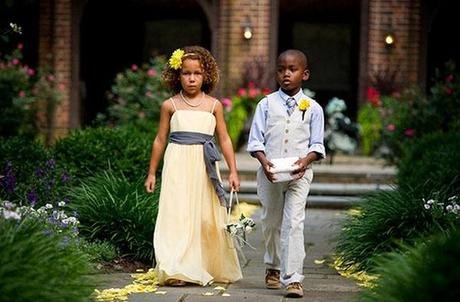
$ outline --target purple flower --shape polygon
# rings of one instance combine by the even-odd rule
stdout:
[[[4,176],[1,183],[4,188],[8,194],[10,194],[14,192],[16,185],[16,178],[14,174],[12,163],[9,160],[6,164],[4,171]]]
[[[47,167],[52,169],[55,168],[55,164],[56,164],[54,159],[51,159],[46,162]]]
[[[35,190],[33,190],[27,193],[27,198],[30,203],[32,207],[34,207],[38,200],[38,195]]]
[[[37,168],[35,171],[35,175],[38,177],[43,177],[44,175],[44,170],[41,168]]]
[[[70,180],[70,176],[69,175],[67,172],[63,172],[61,176],[61,181],[64,183],[68,182]]]

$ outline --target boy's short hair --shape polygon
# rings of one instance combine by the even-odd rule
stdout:
[[[284,51],[278,56],[278,60],[280,60],[283,56],[290,55],[297,57],[306,69],[310,68],[309,67],[307,55],[303,52],[297,49],[289,49]]]
[[[219,80],[219,70],[215,59],[210,52],[206,49],[200,46],[187,46],[183,48],[184,54],[182,57],[182,62],[186,59],[190,59],[199,60],[202,66],[204,75],[203,80],[203,84],[201,90],[207,93],[211,92],[215,87]],[[163,71],[162,76],[162,80],[166,87],[177,93],[183,89],[180,82],[180,76],[181,68],[175,69],[173,68],[167,63]]]

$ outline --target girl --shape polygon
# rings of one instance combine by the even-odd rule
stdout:
[[[155,173],[169,137],[169,143],[165,151],[158,213],[154,235],[154,245],[156,260],[156,267],[160,284],[175,286],[182,286],[188,283],[206,285],[213,281],[226,283],[233,282],[242,278],[237,255],[232,242],[227,239],[224,228],[225,224],[226,206],[223,189],[214,164],[219,156],[212,139],[216,131],[221,149],[230,170],[228,181],[231,188],[238,191],[240,185],[231,141],[227,132],[221,103],[207,94],[216,86],[219,78],[217,65],[210,52],[198,45],[176,50],[171,57],[163,73],[163,82],[177,94],[164,102],[161,107],[159,130],[153,142],[149,171],[145,184],[146,192],[154,192],[156,179]]]

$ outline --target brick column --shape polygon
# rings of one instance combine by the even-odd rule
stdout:
[[[260,57],[270,65],[273,56],[270,49],[271,42],[270,29],[270,20],[272,12],[272,8],[271,1],[267,0],[251,1],[253,0],[220,0],[220,15],[217,47],[219,62],[223,81],[221,84],[221,93],[224,95],[233,95],[242,81],[242,75],[244,64],[256,57]],[[253,35],[250,40],[243,39],[243,26],[248,20],[251,24]]]
[[[65,135],[68,131],[70,118],[71,80],[71,56],[72,38],[71,29],[71,0],[46,0],[40,2],[40,14],[39,55],[39,65],[42,66],[50,65],[55,74],[56,84],[56,89],[59,89],[64,96],[55,111],[54,120],[54,126],[49,129],[42,129],[47,133],[51,132],[50,136],[52,140]]]
[[[421,82],[419,76],[423,76],[420,71],[421,51],[420,53],[422,24],[421,15],[421,0],[369,0],[368,23],[368,40],[367,74],[369,78],[373,72],[385,70],[388,66],[391,70],[397,69],[398,71],[396,83],[404,87]],[[394,46],[390,48],[385,47],[384,41],[386,33],[392,33],[395,38]]]

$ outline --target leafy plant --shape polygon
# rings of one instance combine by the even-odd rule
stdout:
[[[161,82],[161,74],[166,62],[163,57],[156,57],[140,67],[133,65],[128,69],[121,73],[117,74],[115,81],[108,96],[110,103],[106,114],[100,114],[98,119],[113,125],[123,125],[131,123],[136,124],[145,120],[157,122],[159,121],[161,103],[169,97],[170,93]]]
[[[85,256],[71,245],[64,244],[62,236],[47,233],[40,222],[32,220],[23,220],[19,222],[14,219],[7,219],[0,214],[0,280],[0,295],[5,302],[52,301],[92,301],[90,297],[94,287],[87,278],[89,267]]]
[[[145,176],[148,168],[153,134],[147,134],[141,131],[136,130],[134,126],[127,126],[112,128],[99,127],[73,131],[68,136],[57,141],[53,149],[54,157],[58,163],[64,165],[69,174],[78,179],[81,179],[109,169],[122,172],[129,180],[133,180],[137,179],[141,176]]]
[[[143,186],[144,178],[131,183],[123,176],[109,170],[83,180],[81,186],[74,188],[70,194],[72,201],[71,208],[79,213],[80,226],[81,234],[91,241],[98,240],[111,242],[120,251],[121,256],[151,264],[153,257],[152,237],[157,213],[158,189],[155,194],[146,194]]]
[[[17,48],[10,54],[6,54],[0,58],[0,135],[7,137],[19,135],[33,137],[37,136],[39,130],[46,132],[45,138],[46,142],[50,143],[52,130],[54,126],[54,112],[56,105],[60,102],[62,95],[59,88],[63,88],[62,84],[57,83],[52,71],[48,66],[38,70],[35,70],[22,63],[21,64],[23,44],[19,44]],[[44,119],[41,120],[37,118],[37,112],[42,111]]]
[[[265,95],[269,93],[268,89],[263,89],[257,88],[253,82],[249,82],[248,88],[238,88],[238,94],[234,96],[230,99],[225,97],[222,101],[223,105],[226,110],[225,116],[228,128],[228,132],[235,150],[238,150],[245,142],[241,140],[244,138],[244,132],[245,128],[249,128],[248,122],[254,113],[257,104]]]
[[[388,254],[378,261],[378,266],[376,270],[380,276],[375,287],[368,289],[364,291],[360,300],[364,302],[371,301],[380,301],[384,302],[397,301],[403,302],[408,301],[418,301],[422,302],[437,301],[457,301],[460,294],[459,286],[457,286],[460,281],[460,266],[458,260],[458,256],[460,253],[460,232],[459,230],[446,234],[438,234],[419,241],[414,247],[406,246],[399,251]]]
[[[446,184],[452,183],[452,188],[460,188],[460,153],[460,134],[457,132],[449,133],[434,133],[428,134],[414,141],[411,145],[407,145],[403,148],[404,152],[399,164],[397,177],[397,181],[400,186],[407,186],[414,187],[419,186],[419,192],[421,195],[435,188],[439,188]]]
[[[387,192],[383,191],[364,198],[362,202],[343,223],[343,229],[337,239],[336,251],[342,262],[344,267],[356,271],[362,271],[373,272],[375,268],[375,257],[387,252],[398,250],[402,243],[411,244],[423,235],[437,231],[445,231],[452,228],[452,221],[446,216],[436,216],[433,212],[425,210],[425,201],[434,197],[443,202],[447,201],[452,195],[452,188],[448,186],[433,191],[422,198],[418,192],[418,188],[403,190],[399,189]]]

